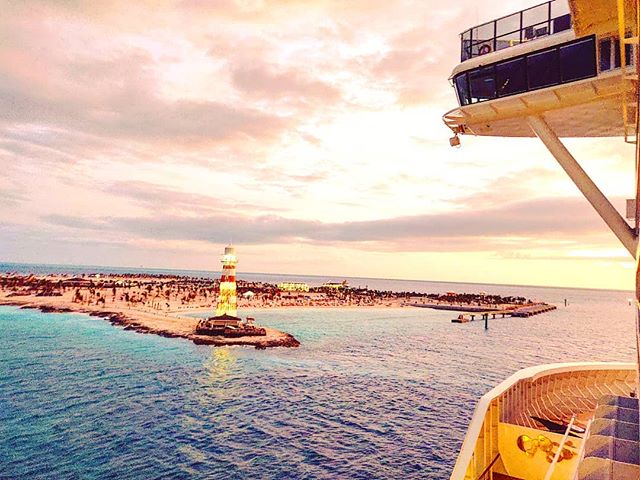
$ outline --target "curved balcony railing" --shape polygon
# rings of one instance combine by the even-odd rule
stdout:
[[[481,55],[506,48],[542,37],[571,29],[571,15],[566,1],[560,0],[552,0],[544,3],[471,28],[461,34],[461,61]]]
[[[497,422],[503,422],[526,425],[530,419],[526,410],[533,405],[536,411],[544,411],[544,397],[553,394],[556,403],[560,405],[562,397],[569,397],[567,402],[573,406],[573,400],[581,399],[581,404],[588,403],[595,409],[595,401],[601,396],[607,394],[627,394],[636,388],[636,363],[580,362],[542,365],[526,368],[517,372],[484,395],[477,404],[451,476],[450,480],[475,480],[487,475],[500,455]]]

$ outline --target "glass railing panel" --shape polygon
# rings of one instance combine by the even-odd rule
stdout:
[[[498,37],[495,43],[495,50],[502,50],[513,46],[521,43],[520,38],[520,32],[518,31]]]
[[[494,22],[490,22],[473,28],[471,34],[473,47],[471,52],[480,51],[484,52],[485,49],[480,48],[484,45],[493,46],[493,40],[495,36],[495,26]]]
[[[484,55],[493,51],[493,39],[487,41],[483,41],[481,40],[477,42],[474,41],[469,50],[472,57],[476,57],[479,56]]]
[[[526,28],[530,26],[538,25],[544,22],[548,22],[550,19],[550,8],[548,3],[546,3],[522,11],[522,28]]]
[[[530,41],[539,38],[547,36],[551,34],[549,27],[549,22],[545,21],[544,22],[527,26],[528,27],[524,27],[522,32],[523,42]]]
[[[502,18],[497,20],[496,21],[496,35],[501,36],[515,32],[517,33],[519,39],[520,23],[520,12]]]
[[[551,18],[557,18],[566,15],[570,15],[570,9],[567,1],[553,1],[549,4],[551,8],[550,13]]]
[[[466,60],[471,57],[471,29],[462,34],[461,53],[461,59],[462,61]]]
[[[567,3],[562,0],[553,0],[472,28],[461,34],[461,60],[464,61],[470,58],[511,47],[524,41],[528,41],[567,30],[571,29],[571,18]]]

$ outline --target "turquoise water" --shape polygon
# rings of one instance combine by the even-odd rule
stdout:
[[[448,477],[477,399],[492,386],[521,367],[548,362],[582,360],[632,360],[634,340],[633,313],[625,292],[514,287],[477,286],[466,291],[491,291],[535,297],[559,304],[559,310],[530,319],[495,319],[486,332],[480,322],[463,325],[450,324],[451,313],[420,309],[337,309],[245,311],[264,324],[290,332],[303,343],[299,349],[214,348],[194,345],[188,341],[139,334],[111,326],[105,321],[78,314],[49,314],[0,306],[0,478],[444,478]],[[570,306],[561,306],[566,297]]]

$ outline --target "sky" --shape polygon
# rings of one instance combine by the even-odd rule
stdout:
[[[232,241],[237,246],[241,271],[454,281],[631,289],[635,270],[631,259],[537,139],[463,137],[461,149],[448,146],[450,134],[440,117],[457,104],[448,77],[459,60],[459,32],[471,26],[531,6],[534,2],[419,1],[341,0],[190,0],[161,2],[97,1],[0,1],[0,261],[218,270],[223,246]],[[621,212],[633,192],[633,149],[619,139],[566,139],[567,146]]]

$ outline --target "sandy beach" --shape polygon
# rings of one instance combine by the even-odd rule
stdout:
[[[218,281],[210,279],[164,275],[142,275],[138,274],[104,275],[96,274],[74,277],[67,275],[28,275],[0,274],[0,305],[15,305],[24,308],[34,308],[49,312],[76,312],[104,318],[113,324],[142,333],[151,333],[168,337],[182,337],[198,344],[225,345],[250,345],[260,348],[281,346],[298,347],[299,343],[292,335],[265,327],[266,335],[231,338],[195,334],[195,328],[199,319],[188,314],[213,310],[217,301]],[[523,298],[489,296],[482,294],[420,294],[413,292],[393,292],[344,287],[338,288],[313,287],[303,292],[280,291],[276,285],[238,280],[238,303],[239,311],[281,308],[389,308],[410,307],[444,308],[462,311],[492,310],[528,305],[530,301]]]

